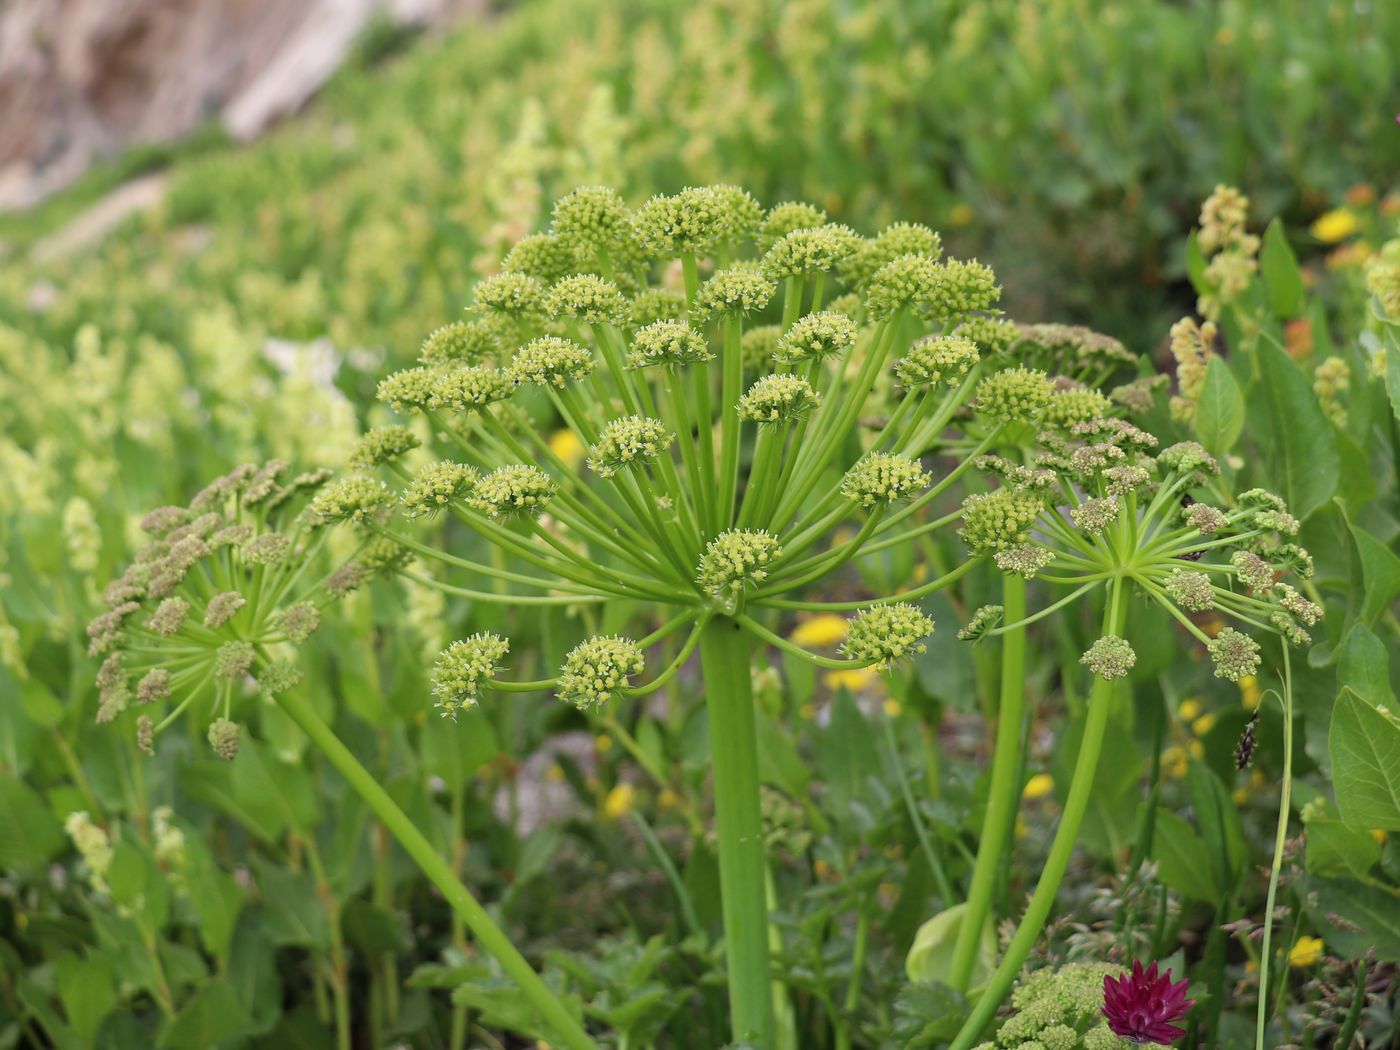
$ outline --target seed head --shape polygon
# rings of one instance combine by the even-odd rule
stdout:
[[[1242,771],[1250,766],[1257,746],[1257,742],[1255,730],[1259,715],[1257,707],[1245,727],[1236,745],[1234,753],[1236,769]]]
[[[1120,507],[1117,498],[1087,498],[1071,509],[1071,519],[1076,527],[1086,532],[1096,534],[1100,533],[1118,518]]]
[[[1218,509],[1208,504],[1202,503],[1193,503],[1183,509],[1182,516],[1189,525],[1197,530],[1203,535],[1210,535],[1225,527],[1228,523],[1226,516]]]
[[[551,478],[537,467],[523,464],[504,466],[482,477],[477,483],[468,501],[472,507],[497,519],[507,519],[521,517],[538,517],[555,493],[557,487]]]
[[[1066,389],[1057,389],[1052,394],[1042,416],[1043,423],[1048,426],[1067,429],[1074,424],[1084,422],[1101,417],[1111,409],[1111,402],[1095,389],[1074,387]]]
[[[142,530],[153,535],[162,536],[189,521],[190,513],[186,508],[174,506],[163,506],[147,512],[140,520],[140,526]]]
[[[774,360],[791,364],[807,360],[823,360],[846,352],[856,342],[857,330],[853,320],[842,314],[829,310],[805,315],[796,321],[779,339],[773,355]]]
[[[1026,543],[1030,537],[1030,531],[1043,507],[1040,497],[1030,492],[1009,488],[1000,488],[990,493],[969,495],[963,502],[963,524],[958,534],[973,553],[984,554]]]
[[[363,584],[366,576],[366,568],[358,562],[351,562],[333,571],[325,580],[324,587],[328,594],[338,598],[342,598],[356,590]]]
[[[537,278],[520,272],[505,271],[482,279],[475,285],[474,298],[478,309],[512,318],[517,318],[539,313],[544,305],[545,285]]]
[[[1286,612],[1281,611],[1270,614],[1270,622],[1273,626],[1291,645],[1302,646],[1311,644],[1311,635]]]
[[[1300,523],[1296,518],[1286,511],[1280,511],[1268,509],[1262,509],[1255,512],[1253,516],[1253,522],[1257,528],[1274,531],[1286,536],[1296,536],[1300,528]]]
[[[686,310],[686,299],[683,293],[665,288],[647,288],[637,293],[628,306],[628,324],[636,330],[662,320],[674,321],[683,317]]]
[[[726,315],[742,316],[764,308],[776,292],[776,284],[760,270],[738,267],[733,267],[716,273],[701,286],[696,297],[694,313],[697,320],[702,323]]]
[[[1162,450],[1157,457],[1158,463],[1169,469],[1184,473],[1191,472],[1214,475],[1219,474],[1219,464],[1199,443],[1192,441],[1183,441]]]
[[[559,678],[558,697],[582,710],[599,707],[608,700],[621,695],[621,691],[627,687],[629,677],[641,674],[645,664],[643,652],[633,640],[617,636],[588,638],[570,651],[565,658]]]
[[[227,678],[240,678],[248,674],[254,664],[255,650],[250,642],[239,640],[231,640],[220,645],[215,654],[215,674]]]
[[[348,462],[354,468],[367,470],[377,465],[390,462],[419,447],[421,443],[417,436],[405,427],[392,425],[378,427],[370,430],[361,437],[350,454]]]
[[[887,505],[909,498],[929,485],[933,477],[916,460],[906,455],[877,452],[868,453],[846,472],[841,483],[841,494],[848,500],[868,509],[880,505]]]
[[[364,475],[351,475],[331,483],[320,490],[309,504],[309,513],[312,519],[321,525],[345,522],[359,523],[372,517],[390,502],[390,492],[382,482]]]
[[[1281,607],[1298,620],[1309,626],[1315,625],[1323,616],[1323,609],[1305,597],[1288,584],[1280,583],[1275,588],[1275,597]]]
[[[267,532],[259,535],[245,543],[242,549],[242,557],[246,562],[256,565],[270,565],[285,560],[290,552],[291,544],[286,536],[277,532]]]
[[[981,358],[977,346],[971,340],[957,336],[932,335],[918,340],[895,366],[895,374],[900,386],[910,390],[941,383],[951,387],[961,381]]]
[[[630,235],[631,217],[628,208],[618,193],[611,188],[599,186],[589,186],[576,189],[555,203],[553,211],[553,230],[564,241],[571,242],[584,253],[595,255],[609,250]]]
[[[760,377],[740,399],[737,407],[739,419],[763,424],[785,425],[805,418],[821,399],[806,378],[793,374],[769,374]]]
[[[482,409],[489,405],[510,398],[517,389],[517,379],[511,371],[486,365],[478,365],[454,368],[438,373],[434,381],[427,407],[434,408],[446,407],[465,412]]]
[[[1164,588],[1171,599],[1180,607],[1191,612],[1203,612],[1212,609],[1215,603],[1214,590],[1207,574],[1199,572],[1174,569],[1165,582]]]
[[[628,302],[613,282],[593,274],[578,274],[561,279],[549,292],[545,301],[546,312],[552,318],[570,318],[589,325],[620,324],[628,312]]]
[[[1216,677],[1236,682],[1256,671],[1260,663],[1260,647],[1254,640],[1230,627],[1225,627],[1207,646],[1214,665],[1214,673]]]
[[[576,272],[579,262],[576,240],[548,233],[526,235],[514,245],[502,261],[503,270],[524,273],[547,284],[557,282],[562,278]]]
[[[190,608],[189,603],[184,599],[177,596],[163,600],[148,619],[146,626],[156,633],[166,637],[172,636],[182,628],[189,614]]]
[[[120,633],[126,618],[140,609],[140,605],[133,601],[125,601],[109,611],[93,619],[87,626],[86,630],[89,640],[88,656],[100,655],[111,649],[120,638]]]
[[[276,696],[293,688],[302,680],[303,672],[297,665],[288,661],[277,661],[262,668],[257,677],[257,684],[260,692],[267,696]]]
[[[439,656],[432,673],[432,692],[437,699],[436,704],[446,717],[456,718],[459,711],[476,706],[482,692],[499,672],[501,663],[510,652],[510,643],[504,638],[491,632],[481,632],[462,640],[453,641]]]
[[[301,601],[288,606],[276,612],[272,618],[273,626],[283,632],[293,643],[303,644],[320,625],[320,613],[315,604],[309,601]]]
[[[618,472],[638,463],[651,460],[664,453],[672,444],[675,436],[658,420],[637,416],[628,416],[612,420],[602,430],[596,443],[589,450],[587,465],[602,477],[611,478]]]
[[[1016,573],[1029,581],[1054,560],[1054,553],[1046,548],[1030,544],[1019,544],[996,552],[993,556],[993,561],[1000,570],[1006,573]]]
[[[765,251],[783,237],[796,230],[817,228],[825,224],[827,220],[827,213],[814,205],[801,202],[783,202],[770,209],[763,221],[758,238],[759,246]]]
[[[1094,674],[1106,680],[1111,680],[1125,677],[1136,662],[1136,653],[1126,639],[1111,634],[1097,639],[1081,657],[1079,662],[1089,667]]]
[[[1054,388],[1044,372],[1019,367],[995,373],[981,380],[975,389],[975,407],[980,414],[998,422],[1035,422],[1048,406]]]
[[[254,536],[254,530],[250,525],[236,524],[223,527],[214,532],[209,538],[209,545],[216,549],[224,547],[239,548]]]
[[[720,533],[710,541],[701,559],[696,580],[705,592],[724,601],[735,601],[748,588],[760,584],[767,576],[767,567],[782,554],[782,549],[776,538],[765,531],[733,529]]]
[[[1143,490],[1151,484],[1151,476],[1147,469],[1140,466],[1123,464],[1109,467],[1102,471],[1102,477],[1106,484],[1106,489],[1111,496],[1119,496]]]
[[[439,371],[424,367],[415,367],[392,373],[379,382],[376,393],[377,399],[388,404],[397,411],[402,412],[429,407],[434,400]]]
[[[373,535],[363,545],[359,558],[359,563],[365,573],[389,575],[395,573],[412,559],[412,553],[395,540],[387,536]]]
[[[656,259],[673,259],[687,254],[704,255],[724,240],[734,220],[731,205],[711,189],[691,187],[673,196],[653,196],[637,210],[635,226],[643,252]]]
[[[966,318],[954,328],[952,335],[971,340],[984,355],[1005,353],[1020,341],[1021,333],[1019,326],[1014,322],[991,316],[980,315]]]
[[[925,652],[924,640],[934,632],[934,621],[913,604],[901,602],[875,606],[861,611],[851,619],[846,638],[841,647],[842,655],[866,665],[881,668]]]
[[[154,668],[146,673],[138,683],[136,693],[138,701],[144,704],[153,703],[170,697],[172,693],[171,672],[165,668]]]
[[[136,740],[138,749],[148,756],[154,755],[154,722],[149,716],[143,714],[137,718]]]
[[[1005,611],[1003,606],[995,604],[988,604],[978,608],[963,628],[957,632],[956,639],[964,641],[980,641],[987,633],[1000,625],[1004,618]]]
[[[570,340],[554,336],[545,336],[531,341],[517,351],[510,363],[509,371],[516,382],[561,388],[571,381],[577,382],[587,378],[594,368],[594,360],[590,350]]]
[[[1265,594],[1273,588],[1275,581],[1274,570],[1265,560],[1250,551],[1235,551],[1231,557],[1231,563],[1237,571],[1238,577],[1254,594]]]
[[[243,595],[236,591],[225,591],[217,594],[208,600],[205,609],[203,620],[204,625],[216,630],[228,622],[247,602]]]
[[[500,337],[494,326],[484,321],[460,321],[437,328],[425,339],[420,350],[420,360],[425,366],[436,367],[463,364],[478,364],[490,359],[500,350]]]
[[[238,755],[240,736],[240,729],[237,723],[221,717],[214,720],[209,727],[207,737],[211,748],[218,757],[228,761],[232,760]]]
[[[664,320],[647,325],[634,334],[627,361],[631,367],[638,368],[659,364],[675,367],[686,364],[707,362],[713,358],[703,335],[684,322]]]
[[[794,230],[776,241],[764,254],[761,265],[764,272],[775,281],[821,272],[829,272],[841,261],[851,255],[862,242],[860,237],[845,225],[832,224],[814,228]]]
[[[413,519],[431,517],[455,503],[461,503],[469,497],[479,476],[472,467],[449,461],[442,461],[422,467],[400,495],[400,504],[406,517]]]
[[[930,301],[936,292],[939,278],[938,264],[929,256],[917,254],[903,254],[891,260],[876,271],[870,281],[866,296],[867,315],[874,321],[885,321],[906,310],[914,311]]]

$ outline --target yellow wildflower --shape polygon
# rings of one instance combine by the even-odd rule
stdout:
[[[899,717],[902,713],[902,706],[899,701],[892,698],[886,698],[883,703],[883,708],[886,716],[893,719]]]
[[[1194,699],[1186,699],[1181,702],[1178,708],[1178,714],[1183,722],[1193,722],[1202,714],[1202,708],[1200,702]]]
[[[558,763],[552,763],[546,770],[546,779],[550,781],[557,782],[563,781],[565,777],[563,768]]]
[[[828,689],[835,690],[844,687],[853,692],[858,692],[870,686],[879,680],[878,674],[870,668],[858,668],[856,669],[829,671],[823,676],[823,683]]]
[[[1203,736],[1209,733],[1216,723],[1217,716],[1213,713],[1206,713],[1193,721],[1192,726],[1193,732],[1198,736]]]
[[[595,738],[595,746],[597,751],[604,752],[610,750],[613,745],[611,737],[601,734]]]
[[[553,433],[549,440],[549,446],[552,452],[562,461],[571,468],[577,468],[583,460],[586,453],[586,449],[582,441],[576,433],[570,428],[561,428]]]
[[[1323,942],[1321,938],[1304,936],[1299,938],[1289,952],[1288,959],[1290,966],[1299,967],[1308,967],[1317,963],[1323,953]]]
[[[1385,829],[1377,828],[1372,828],[1369,833],[1379,845],[1385,846],[1387,838],[1387,833]]]
[[[1358,231],[1361,224],[1355,213],[1346,208],[1338,208],[1327,212],[1316,219],[1310,227],[1310,232],[1323,243],[1334,244],[1346,239]]]
[[[831,648],[845,638],[848,626],[848,619],[834,614],[819,614],[799,623],[790,636],[791,640],[798,645],[819,648]]]
[[[1163,749],[1161,756],[1161,768],[1164,775],[1170,779],[1181,779],[1186,775],[1188,764],[1188,756],[1185,749],[1177,745],[1172,745]]]
[[[949,209],[948,220],[950,226],[958,227],[970,225],[974,218],[974,212],[970,205],[964,202],[960,202]]]
[[[663,809],[674,809],[679,803],[679,799],[675,792],[670,789],[663,789],[659,794],[657,800],[659,807]]]
[[[1241,678],[1238,684],[1240,689],[1242,705],[1248,710],[1252,711],[1258,708],[1261,694],[1257,677],[1250,675]]]
[[[1039,773],[1030,778],[1023,791],[1023,799],[1032,800],[1044,798],[1050,795],[1054,788],[1054,781],[1052,775],[1045,773]]]
[[[624,782],[618,784],[610,790],[603,803],[603,813],[608,820],[616,821],[627,815],[634,808],[636,793],[632,785]]]

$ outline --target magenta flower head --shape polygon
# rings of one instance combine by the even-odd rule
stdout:
[[[1168,1045],[1184,1035],[1184,1031],[1170,1023],[1183,1017],[1193,1005],[1193,1000],[1185,998],[1189,981],[1173,982],[1171,969],[1159,977],[1155,961],[1145,971],[1139,961],[1134,961],[1131,971],[1117,978],[1105,976],[1103,1013],[1111,1030],[1116,1034],[1138,1045]]]

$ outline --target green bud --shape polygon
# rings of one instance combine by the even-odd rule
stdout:
[[[1216,677],[1234,681],[1254,674],[1260,663],[1260,648],[1254,640],[1230,627],[1225,627],[1207,646],[1214,665],[1214,673]]]
[[[1300,528],[1300,523],[1296,518],[1287,512],[1268,509],[1263,509],[1255,512],[1253,516],[1253,522],[1256,528],[1275,531],[1285,536],[1296,536]]]
[[[724,239],[734,242],[756,238],[764,217],[763,208],[751,194],[740,186],[729,184],[715,184],[706,188],[719,200],[722,214],[722,227]]]
[[[934,621],[913,604],[900,602],[876,606],[863,610],[851,619],[842,651],[845,656],[869,666],[881,668],[926,652],[924,640],[934,632]]]
[[[499,335],[490,324],[483,321],[465,321],[451,323],[436,329],[424,340],[420,352],[420,360],[424,365],[437,367],[458,364],[479,364],[493,357],[501,348]]]
[[[727,315],[745,315],[764,308],[776,292],[776,284],[759,270],[735,267],[717,272],[700,287],[695,303],[694,316],[701,323]]]
[[[956,639],[964,641],[979,641],[1003,622],[1005,611],[1003,606],[995,604],[988,604],[978,608],[963,628],[957,632]]]
[[[594,368],[594,360],[590,350],[570,340],[554,336],[545,336],[531,341],[517,351],[510,363],[509,371],[515,382],[562,388],[569,382],[577,382],[587,378]]]
[[[877,452],[868,453],[846,472],[839,488],[843,497],[867,509],[880,505],[887,505],[910,498],[930,484],[932,477],[916,460],[906,455]]]
[[[854,345],[857,337],[857,329],[853,321],[845,315],[829,310],[805,315],[797,320],[779,339],[773,355],[776,361],[790,364],[810,360],[824,360],[844,353]]]
[[[445,407],[464,412],[482,409],[489,405],[510,398],[517,388],[517,380],[512,372],[491,366],[478,365],[454,368],[437,374],[428,406],[435,409]]]
[[[1281,607],[1294,617],[1308,626],[1314,626],[1323,616],[1323,608],[1306,598],[1290,585],[1279,583],[1275,589],[1275,596]]]
[[[1274,569],[1261,557],[1251,551],[1235,551],[1231,557],[1231,563],[1237,571],[1238,578],[1255,594],[1265,594],[1272,590],[1275,582]]]
[[[502,262],[503,270],[524,273],[547,284],[556,282],[577,271],[579,263],[576,240],[547,233],[526,235],[513,246]]]
[[[767,576],[767,567],[782,554],[782,549],[777,539],[766,531],[733,529],[718,534],[710,541],[701,559],[696,581],[707,594],[724,601],[735,601],[746,589],[759,585]]]
[[[507,519],[521,517],[538,517],[555,494],[557,486],[549,476],[533,465],[507,465],[487,474],[478,481],[468,501],[472,507],[497,519]]]
[[[449,461],[442,461],[422,467],[400,495],[400,503],[406,517],[414,519],[431,517],[455,503],[464,502],[471,494],[479,475],[472,467]]]
[[[1004,353],[1011,349],[1020,339],[1020,327],[1014,322],[991,316],[974,316],[964,320],[955,327],[952,335],[971,340],[984,355],[991,355]]]
[[[1085,499],[1078,505],[1071,509],[1070,514],[1075,527],[1092,534],[1102,533],[1110,524],[1117,520],[1121,508],[1117,498],[1098,498],[1094,497]]]
[[[879,269],[870,280],[866,296],[867,315],[876,322],[889,320],[901,311],[915,311],[930,300],[936,290],[939,277],[938,265],[931,257],[915,254],[897,256]]]
[[[1043,507],[1040,497],[1030,492],[1009,488],[1000,488],[990,493],[969,495],[963,502],[963,524],[958,534],[974,554],[990,553],[1027,542],[1030,537],[1030,532]]]
[[[258,535],[243,545],[241,555],[245,562],[255,565],[269,565],[285,561],[291,550],[291,544],[286,536],[275,532],[269,532]]]
[[[377,399],[388,404],[397,411],[402,412],[429,407],[435,396],[435,389],[439,372],[425,367],[415,367],[392,373],[379,382],[376,393]]]
[[[1065,389],[1057,389],[1053,391],[1041,417],[1043,425],[1067,429],[1072,425],[1099,418],[1111,410],[1111,402],[1095,389],[1072,387]]]
[[[1088,666],[1095,675],[1107,681],[1125,677],[1136,662],[1136,654],[1130,643],[1125,638],[1109,635],[1097,639],[1081,657],[1079,663]]]
[[[561,279],[549,292],[545,302],[546,311],[551,318],[570,318],[589,325],[620,324],[628,313],[628,302],[613,282],[593,274],[579,274]]]
[[[627,361],[631,367],[638,368],[659,364],[675,367],[686,364],[709,362],[713,357],[703,335],[682,321],[658,321],[638,330],[633,337]]]
[[[237,723],[221,717],[214,720],[209,727],[207,737],[211,748],[218,757],[231,762],[239,753],[240,729]]]
[[[976,311],[987,311],[1000,299],[1001,290],[991,269],[975,260],[968,261],[949,259],[938,264],[935,270],[934,288],[922,303],[920,312],[925,318],[936,321],[943,321]]]
[[[1111,496],[1119,496],[1143,490],[1151,484],[1151,476],[1147,469],[1133,465],[1117,465],[1105,469],[1101,475]]]
[[[891,225],[875,237],[862,242],[845,262],[841,269],[843,278],[848,284],[866,291],[880,270],[896,259],[908,255],[917,255],[936,262],[942,254],[941,238],[938,233],[920,224],[900,222]]]
[[[257,677],[257,684],[261,693],[269,697],[279,695],[295,687],[303,679],[303,672],[298,666],[288,661],[278,661],[263,667]]]
[[[804,419],[819,402],[819,396],[805,378],[791,374],[769,374],[760,377],[740,399],[737,408],[739,419],[763,424],[784,425]]]
[[[358,469],[366,469],[395,460],[422,445],[417,436],[406,427],[391,425],[373,428],[364,434],[357,442],[349,457],[349,465]]]
[[[494,633],[482,632],[463,640],[454,641],[439,655],[432,673],[432,692],[437,699],[436,706],[443,711],[444,716],[455,719],[460,711],[477,705],[482,692],[499,672],[501,662],[510,653],[510,644],[506,639]]]
[[[783,202],[770,209],[763,221],[758,240],[760,248],[765,251],[783,237],[796,230],[816,228],[825,224],[827,220],[827,213],[816,206],[801,202]]]
[[[933,335],[917,340],[895,367],[895,375],[901,387],[910,390],[941,383],[951,387],[961,381],[978,362],[980,356],[976,345],[970,340],[955,336]]]
[[[673,196],[654,196],[642,205],[636,215],[636,230],[643,251],[653,258],[672,259],[688,254],[699,256],[707,253],[725,239],[735,219],[732,204],[710,189],[691,187]]]
[[[474,289],[475,304],[481,310],[514,318],[540,313],[545,295],[545,286],[539,279],[523,273],[505,271],[485,278],[477,283]]]
[[[1165,591],[1177,605],[1190,612],[1203,612],[1214,608],[1214,589],[1207,574],[1199,572],[1174,569],[1164,584]]]
[[[148,715],[142,714],[137,720],[136,742],[139,750],[150,757],[155,754],[154,745],[155,726],[153,721]]]
[[[1193,503],[1183,509],[1182,516],[1189,526],[1197,530],[1204,535],[1210,535],[1225,527],[1228,523],[1226,516],[1218,509],[1208,504],[1200,503]]]
[[[359,523],[372,517],[390,502],[390,493],[386,486],[378,480],[362,475],[352,475],[333,482],[319,491],[309,504],[309,513],[313,520],[320,524],[331,524],[344,522]]]
[[[236,591],[219,592],[209,599],[206,605],[203,621],[204,625],[216,630],[228,622],[247,602],[243,595]]]
[[[672,444],[674,437],[659,420],[636,416],[627,416],[610,421],[602,430],[597,441],[589,450],[587,462],[590,469],[604,478],[610,478],[620,471],[662,455]]]
[[[1192,441],[1184,441],[1173,445],[1161,451],[1157,457],[1157,462],[1168,469],[1183,473],[1192,472],[1213,475],[1219,474],[1219,464],[1199,443]]]
[[[634,296],[628,308],[628,322],[631,327],[639,329],[659,321],[677,321],[685,315],[687,305],[685,295],[681,292],[663,288],[646,288]]]
[[[629,677],[641,674],[645,664],[644,656],[637,643],[625,637],[590,637],[568,653],[561,669],[558,687],[558,697],[582,710],[599,707],[608,700],[619,697],[627,686]]]
[[[239,640],[231,640],[220,645],[215,654],[215,672],[218,676],[228,678],[239,678],[249,674],[254,662],[256,652],[250,642]]]
[[[631,216],[625,203],[617,192],[607,187],[589,186],[576,189],[555,203],[553,211],[553,229],[562,240],[572,243],[585,253],[594,255],[611,250],[631,234]]]
[[[795,230],[787,234],[773,244],[762,257],[761,265],[764,273],[775,281],[822,272],[829,272],[841,261],[853,253],[862,242],[858,235],[844,225],[832,224],[816,228]]]

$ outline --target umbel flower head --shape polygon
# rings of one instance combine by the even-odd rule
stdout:
[[[1173,982],[1171,969],[1160,975],[1155,961],[1145,971],[1139,961],[1134,960],[1131,970],[1116,977],[1106,975],[1103,979],[1103,1015],[1114,1033],[1138,1045],[1168,1045],[1185,1035],[1185,1031],[1174,1024],[1188,1013],[1194,1002],[1187,998],[1188,980]]]
[[[349,520],[382,504],[387,492],[379,483],[350,478],[328,492],[326,471],[288,476],[286,464],[276,460],[260,466],[245,465],[212,482],[184,508],[166,507],[145,516],[141,525],[153,538],[103,593],[110,609],[88,626],[91,654],[105,656],[97,674],[99,723],[130,716],[141,750],[153,752],[156,738],[184,712],[210,719],[207,736],[216,755],[232,759],[238,751],[239,727],[233,717],[235,705],[254,693],[276,694],[293,687],[300,676],[291,657],[319,626],[323,607],[358,585],[368,572],[355,558],[339,566],[323,565],[319,556],[327,520]],[[378,437],[371,443],[383,447],[404,444],[399,437]]]
[[[910,590],[832,603],[813,600],[807,590],[864,555],[907,543],[958,520],[937,502],[977,458],[1002,442],[1020,445],[1043,424],[1064,429],[1109,405],[1080,386],[1066,393],[1045,372],[1020,365],[1009,349],[1021,330],[995,313],[1000,288],[987,266],[945,257],[935,230],[899,222],[870,239],[834,223],[817,207],[789,201],[765,213],[751,196],[734,186],[709,186],[651,198],[633,211],[610,189],[582,187],[556,203],[552,229],[522,240],[502,271],[476,286],[472,319],[434,331],[416,365],[383,378],[378,395],[398,412],[423,415],[426,427],[383,426],[364,438],[349,474],[317,497],[317,520],[356,526],[390,547],[385,569],[404,572],[403,552],[439,561],[466,580],[428,584],[483,602],[568,605],[626,600],[644,622],[635,639],[593,638],[574,651],[557,677],[535,684],[585,707],[659,688],[680,666],[708,622],[727,617],[750,638],[828,667],[891,666],[918,652],[932,625],[917,603],[966,571],[928,573]],[[1000,554],[1008,570],[1036,576],[1052,556],[1031,542],[1033,525],[1045,508],[1044,478],[1024,467],[1029,484],[977,496],[960,516],[976,558]],[[454,714],[504,683],[501,644],[475,636],[446,650],[433,677],[438,705]],[[812,653],[791,641],[778,622],[793,611],[859,612],[840,659]],[[675,657],[651,682],[638,681],[650,646],[685,628],[691,632]],[[446,550],[436,522],[449,517],[496,551]],[[403,460],[423,433],[432,463],[413,474]],[[588,467],[569,461],[547,435],[564,430]],[[1084,352],[1101,369],[1111,354]]]

